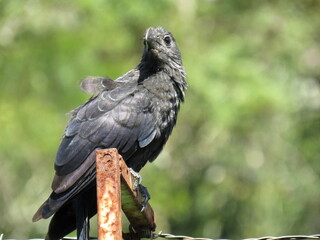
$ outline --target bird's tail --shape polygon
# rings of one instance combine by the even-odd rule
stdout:
[[[32,219],[32,222],[34,222],[38,221],[43,218],[42,214],[44,206],[47,204],[48,200],[47,201],[43,203],[34,215]]]

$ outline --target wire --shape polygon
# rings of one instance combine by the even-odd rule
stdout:
[[[256,238],[250,238],[240,239],[243,240],[292,240],[313,239],[320,239],[320,234],[315,234],[311,235],[295,235],[277,236],[279,237],[272,236],[268,236]],[[162,238],[167,239],[188,240],[231,240],[229,239],[222,239],[202,238],[197,238],[188,236],[180,235],[176,235],[165,233],[159,232],[158,234],[154,233],[152,233],[151,237],[148,238],[153,239]],[[65,240],[73,240],[77,238],[75,237],[66,237],[62,239]],[[0,234],[0,240],[10,240],[8,239],[3,239],[3,234]],[[90,239],[97,239],[97,237],[90,237]],[[43,240],[41,239],[28,239],[31,240]],[[140,236],[144,238],[147,236]],[[133,238],[136,239],[138,238]]]
[[[244,240],[292,240],[311,239],[320,239],[320,234],[314,234],[312,235],[292,235],[273,237],[275,236],[268,236],[256,238],[251,238],[241,239]],[[226,239],[221,239],[201,238],[196,238],[188,236],[178,235],[169,234],[160,232],[161,233],[155,234],[152,238],[154,239],[159,237],[162,238],[168,239],[187,240],[228,240]]]

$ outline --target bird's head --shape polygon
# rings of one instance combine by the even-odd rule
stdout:
[[[161,67],[163,65],[177,65],[182,66],[181,55],[178,47],[172,34],[163,28],[161,27],[151,27],[147,29],[147,30],[144,36],[144,49],[143,60],[147,61],[153,65],[157,65],[157,67]]]

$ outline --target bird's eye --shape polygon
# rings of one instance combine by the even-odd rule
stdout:
[[[171,42],[171,40],[170,36],[166,36],[164,37],[164,41],[168,46]]]

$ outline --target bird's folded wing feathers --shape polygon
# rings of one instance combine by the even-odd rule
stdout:
[[[127,156],[134,153],[138,148],[142,148],[146,146],[156,137],[157,131],[153,111],[152,101],[148,99],[144,89],[133,88],[132,86],[124,89],[127,94],[123,93],[119,89],[115,89],[109,92],[104,92],[81,107],[71,120],[66,130],[60,146],[58,150],[55,164],[56,178],[52,186],[54,191],[60,192],[68,189],[86,173],[87,166],[91,166],[94,162],[95,158],[87,158],[97,148],[101,148],[105,147],[112,148],[117,148],[122,155]]]

